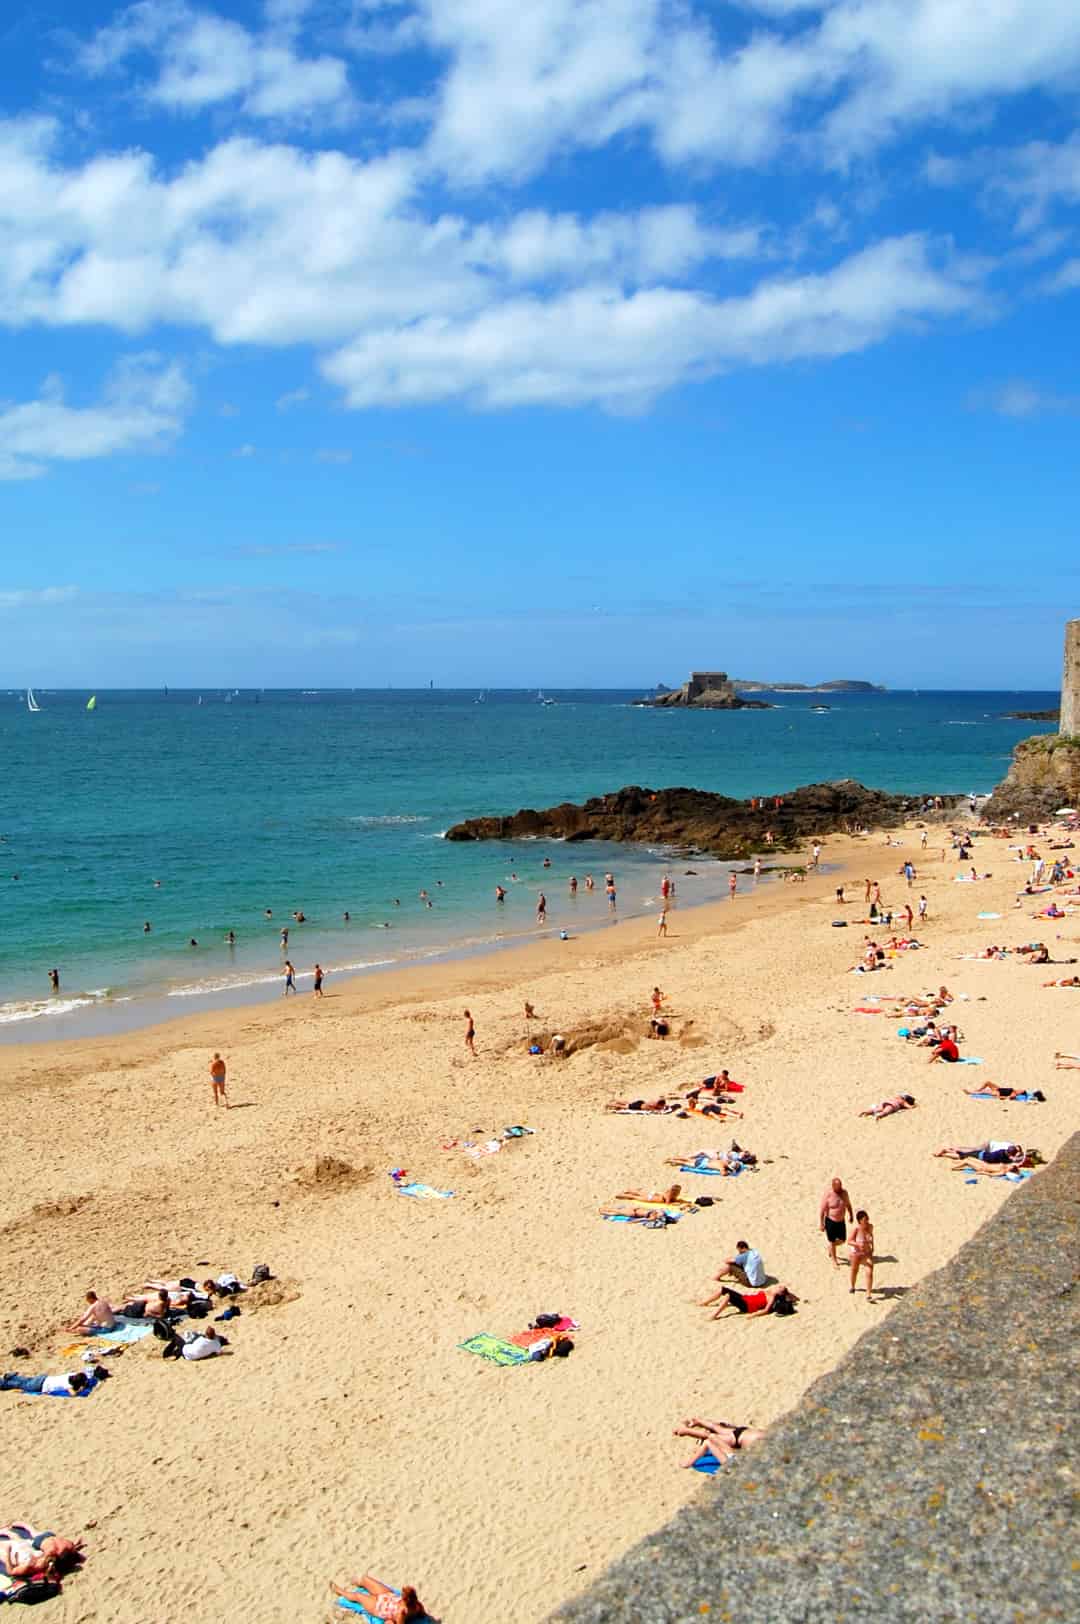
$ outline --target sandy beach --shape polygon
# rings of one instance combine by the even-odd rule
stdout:
[[[82,1402],[1,1393],[7,1445],[5,1514],[86,1538],[89,1560],[49,1611],[57,1619],[144,1620],[152,1611],[233,1612],[268,1620],[330,1617],[328,1584],[369,1570],[393,1585],[410,1581],[444,1624],[490,1615],[538,1621],[694,1494],[717,1491],[680,1465],[692,1448],[671,1429],[694,1413],[768,1426],[925,1275],[947,1260],[1016,1187],[994,1178],[971,1184],[930,1153],[942,1145],[1012,1137],[1051,1157],[1075,1126],[1080,1075],[1053,1070],[1054,1050],[1080,1048],[1080,990],[1042,988],[1071,970],[958,958],[989,943],[1044,939],[1058,959],[1080,955],[1080,918],[1032,920],[1041,898],[1014,903],[1028,873],[998,839],[980,837],[972,861],[993,878],[965,885],[936,825],[924,854],[916,830],[825,842],[832,873],[675,914],[666,941],[647,919],[581,937],[327,987],[327,996],[204,1015],[116,1038],[0,1049],[0,1085],[6,1112],[0,1221],[4,1235],[3,1367],[27,1372],[74,1368],[63,1329],[92,1286],[116,1303],[146,1279],[270,1265],[277,1282],[242,1299],[228,1357],[201,1364],[165,1364],[152,1337],[110,1361],[114,1379]],[[603,1222],[597,1209],[627,1186],[653,1189],[677,1176],[664,1160],[733,1140],[759,1156],[759,1170],[734,1179],[683,1178],[684,1193],[716,1202],[664,1231]],[[715,1322],[696,1300],[741,1236],[802,1299],[794,1318]],[[875,976],[849,974],[870,927],[860,925],[864,877],[880,878],[885,901],[901,907],[910,894],[898,868],[910,856],[930,905],[923,950],[897,956]],[[899,1020],[852,1013],[866,999],[921,993],[944,982],[976,1068],[939,1065],[895,1036]],[[829,1262],[817,1215],[823,1187],[837,1173],[876,1226],[878,1303],[869,1304]],[[686,1088],[723,1065],[744,1085],[738,1121],[606,1115],[603,1102]],[[477,1331],[506,1338],[548,1310],[581,1322],[570,1359],[502,1369],[457,1348]],[[442,1144],[514,1123],[535,1131],[478,1161]],[[574,1052],[563,1062],[527,1054],[523,1002],[536,1006],[536,1031],[566,1033]],[[963,1097],[985,1080],[1044,1090],[1046,1104],[1012,1105]],[[412,1201],[395,1192],[387,1171],[399,1166],[455,1199]],[[856,1113],[900,1090],[916,1095],[917,1109],[878,1123]],[[207,1070],[214,1049],[229,1061],[229,1112],[213,1109]],[[664,990],[672,1037],[649,1042],[650,991]],[[477,1058],[463,1047],[465,1006],[477,1020]]]

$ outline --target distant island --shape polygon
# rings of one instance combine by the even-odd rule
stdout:
[[[679,707],[732,710],[747,708],[774,708],[765,701],[744,699],[741,694],[751,692],[770,692],[833,693],[840,692],[875,693],[887,691],[868,682],[848,680],[835,680],[812,686],[794,683],[773,683],[731,678],[724,671],[694,671],[681,687],[674,689],[658,684],[654,694],[638,701],[639,705],[658,707]]]
[[[1042,710],[1020,710],[1003,714],[1005,719],[1045,722],[1060,721],[1060,710],[1055,708]]]
[[[744,692],[792,692],[821,693],[825,692],[878,693],[888,692],[885,687],[865,681],[844,679],[827,681],[816,684],[806,684],[790,682],[772,682],[732,678],[732,685],[736,690]]]

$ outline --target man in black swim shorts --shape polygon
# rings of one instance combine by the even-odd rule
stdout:
[[[835,1266],[841,1266],[836,1253],[837,1246],[847,1241],[846,1219],[853,1219],[853,1210],[850,1198],[840,1178],[834,1176],[822,1199],[819,1216],[821,1229],[825,1234],[829,1244],[829,1254]]]

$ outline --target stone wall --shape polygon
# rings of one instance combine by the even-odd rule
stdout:
[[[643,1542],[555,1617],[571,1624],[807,1624],[901,1624],[977,1620],[982,1624],[1031,1624],[1080,1619],[1080,1581],[1075,1522],[1080,1427],[1078,1239],[1080,1235],[1080,1139],[1077,1133],[1048,1168],[1023,1184],[952,1261],[909,1292],[893,1314],[865,1335],[835,1371],[812,1386],[799,1406],[772,1428],[766,1441],[726,1466],[670,1524]],[[749,1331],[799,1339],[799,1316],[759,1327],[731,1326],[731,1342]],[[661,1459],[642,1459],[641,1472],[678,1471],[674,1446]],[[736,1422],[747,1420],[728,1396],[721,1407]]]

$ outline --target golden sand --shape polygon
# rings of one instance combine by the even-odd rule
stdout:
[[[693,1446],[670,1431],[691,1413],[769,1425],[925,1275],[946,1261],[1016,1187],[984,1178],[974,1187],[929,1154],[944,1143],[1014,1137],[1052,1156],[1075,1125],[1080,1074],[1053,1071],[1054,1049],[1076,1047],[1080,991],[1041,989],[1056,970],[956,959],[968,947],[1042,936],[1061,957],[1076,951],[1077,921],[1035,922],[1013,902],[1026,874],[996,840],[980,839],[974,861],[994,879],[966,886],[908,830],[901,851],[878,836],[827,843],[825,858],[845,865],[851,927],[837,930],[832,876],[673,915],[670,938],[657,942],[652,920],[479,959],[328,985],[326,997],[196,1017],[120,1038],[0,1050],[3,1111],[1,1366],[25,1371],[73,1369],[62,1328],[92,1285],[115,1302],[146,1278],[270,1265],[280,1285],[242,1300],[228,1357],[200,1364],[164,1363],[152,1338],[110,1361],[115,1378],[87,1400],[62,1401],[4,1393],[5,1514],[86,1538],[90,1560],[49,1612],[58,1619],[234,1616],[268,1621],[330,1617],[327,1582],[369,1570],[391,1583],[412,1582],[444,1624],[490,1616],[537,1621],[708,1484],[679,1466]],[[627,1185],[655,1188],[671,1176],[664,1159],[734,1139],[760,1156],[760,1171],[731,1180],[683,1178],[717,1204],[663,1232],[602,1222],[596,1209]],[[925,951],[905,954],[879,975],[856,976],[863,875],[880,875],[887,902],[904,903],[903,857],[912,856],[931,904]],[[951,1007],[982,1067],[938,1066],[894,1036],[899,1020],[850,1013],[868,995],[914,994],[942,983],[970,998]],[[694,1300],[741,1236],[803,1299],[793,1319],[715,1321]],[[881,1303],[870,1306],[829,1263],[816,1216],[824,1184],[837,1172],[875,1223]],[[737,1123],[608,1116],[602,1103],[686,1087],[725,1064],[746,1087]],[[506,1370],[457,1350],[479,1330],[506,1338],[549,1309],[581,1321],[571,1358]],[[523,1000],[580,1047],[563,1063],[526,1054]],[[536,1133],[476,1162],[442,1141],[520,1123]],[[1044,1089],[1047,1104],[1010,1106],[967,1100],[961,1090],[986,1079]],[[409,1201],[391,1188],[390,1167],[457,1193],[452,1201]],[[919,1108],[881,1123],[857,1118],[858,1110],[901,1090],[916,1095]],[[665,990],[674,1033],[666,1043],[645,1040],[653,984]],[[228,1058],[231,1111],[213,1110],[207,1068],[214,1048]],[[465,1004],[478,1022],[476,1060],[463,1047]]]

